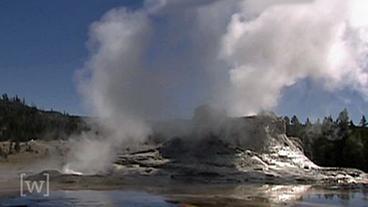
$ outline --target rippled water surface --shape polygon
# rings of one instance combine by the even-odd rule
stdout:
[[[142,192],[118,191],[56,191],[50,193],[50,197],[45,197],[38,195],[33,195],[24,197],[10,198],[6,199],[2,202],[2,206],[6,207],[21,206],[26,206],[35,207],[39,206],[50,207],[77,206],[90,207],[109,206],[146,207],[150,206],[155,207],[172,207],[176,206],[165,201],[163,197],[152,195]]]
[[[103,206],[148,207],[179,207],[188,206],[185,204],[191,204],[194,206],[225,206],[283,206],[310,207],[325,206],[368,207],[368,196],[367,192],[363,190],[355,191],[329,191],[308,189],[304,186],[300,187],[290,186],[270,186],[266,187],[262,186],[253,190],[248,188],[237,188],[237,192],[231,195],[227,194],[220,195],[215,193],[201,194],[175,194],[164,196],[155,195],[144,192],[134,191],[91,191],[87,190],[67,191],[52,191],[49,197],[43,197],[39,195],[29,195],[25,197],[10,197],[0,199],[0,207],[7,207],[24,206],[35,207],[41,206],[48,207],[75,206],[92,207]]]
[[[325,193],[317,192],[319,193],[314,193],[303,196],[302,197],[300,202],[294,206],[326,206],[326,207],[331,206],[352,207],[368,207],[368,195],[367,193],[357,192],[342,192],[338,193],[338,192],[333,193],[329,192]]]

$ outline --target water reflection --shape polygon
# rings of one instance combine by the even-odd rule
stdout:
[[[119,191],[55,191],[50,193],[51,197],[44,197],[36,195],[32,195],[25,197],[8,199],[1,202],[0,206],[3,207],[28,206],[31,207],[49,207],[88,206],[92,207],[109,206],[116,206],[139,207],[172,207],[176,206],[165,201],[163,197],[153,195],[143,192]]]
[[[0,207],[26,206],[35,207],[39,206],[48,207],[75,206],[93,206],[91,207],[104,206],[149,207],[175,207],[191,205],[198,206],[218,207],[227,206],[255,206],[259,207],[288,206],[299,207],[336,206],[359,207],[368,206],[367,190],[351,191],[339,190],[341,191],[335,191],[316,189],[308,185],[251,185],[229,186],[213,186],[203,185],[201,186],[188,185],[184,186],[172,186],[154,190],[149,193],[138,191],[90,191],[86,190],[68,191],[55,191],[51,192],[51,197],[46,198],[35,195],[22,198],[19,197],[0,200]]]
[[[199,197],[209,199],[216,197],[217,198],[229,198],[241,200],[263,200],[269,203],[280,203],[291,202],[301,198],[305,194],[308,192],[311,187],[310,185],[272,185],[250,184],[245,185],[198,185],[190,186],[192,185],[184,186],[171,186],[164,189],[160,189],[157,191],[159,194],[166,195],[170,197],[181,198],[186,198],[190,199]]]
[[[363,189],[359,191],[347,191],[343,190],[339,191],[325,191],[317,190],[303,196],[297,206],[297,207],[306,206],[310,206],[314,207],[321,206],[333,206],[360,207],[364,207],[368,206],[368,199],[367,195],[366,190]]]
[[[275,186],[264,186],[266,187],[265,191],[264,196],[267,196],[272,203],[289,203],[297,200],[301,198],[311,187],[310,185],[279,185]]]

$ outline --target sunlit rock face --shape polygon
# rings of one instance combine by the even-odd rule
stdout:
[[[190,131],[183,135],[171,137],[149,150],[122,153],[116,163],[117,172],[126,174],[141,174],[155,176],[166,176],[170,179],[181,180],[191,180],[200,182],[227,183],[263,182],[280,184],[285,183],[318,183],[322,184],[359,183],[367,182],[367,176],[362,171],[351,169],[339,169],[323,168],[316,165],[305,156],[296,138],[290,138],[286,136],[285,124],[282,118],[266,115],[249,117],[235,118],[223,118],[216,117],[216,128],[203,124],[197,129],[195,124]]]
[[[229,118],[225,121],[215,130],[206,131],[201,133],[201,137],[192,138],[194,137],[177,137],[166,142],[159,148],[160,155],[164,158],[172,160],[166,165],[175,165],[174,170],[180,175],[189,170],[189,174],[209,175],[219,178],[225,178],[227,173],[232,175],[231,179],[243,181],[250,179],[254,181],[268,180],[279,181],[283,179],[292,180],[300,179],[307,182],[315,176],[309,176],[303,179],[312,169],[320,169],[305,156],[299,146],[285,135],[286,131],[285,124],[283,119],[271,116],[259,116],[236,118]],[[185,165],[185,170],[181,168],[181,164]]]

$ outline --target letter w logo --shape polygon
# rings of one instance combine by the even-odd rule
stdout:
[[[20,195],[21,197],[25,197],[26,196],[26,192],[31,193],[29,194],[36,193],[41,194],[45,197],[49,196],[49,174],[46,173],[42,174],[46,177],[45,178],[44,180],[38,180],[34,181],[30,180],[24,180],[24,177],[27,175],[24,173],[20,175]],[[27,189],[24,189],[25,186],[26,186]],[[26,185],[24,186],[25,183]]]
[[[45,181],[32,181],[26,180],[28,181],[23,181],[26,183],[28,190],[28,192],[33,193],[34,191],[35,189],[37,193],[41,193],[42,191],[43,186],[45,183]]]

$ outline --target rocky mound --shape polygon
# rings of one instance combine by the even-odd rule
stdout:
[[[270,116],[259,116],[255,117],[235,118],[223,119],[216,123],[216,128],[210,127],[214,124],[196,124],[191,133],[184,136],[172,138],[162,143],[158,147],[147,150],[120,154],[115,166],[115,172],[127,175],[141,175],[162,176],[177,180],[190,180],[198,182],[223,183],[261,182],[272,183],[304,183],[337,184],[367,183],[367,175],[360,170],[350,169],[322,168],[316,165],[303,154],[301,147],[296,138],[287,137],[285,133],[285,125],[282,119]]]

